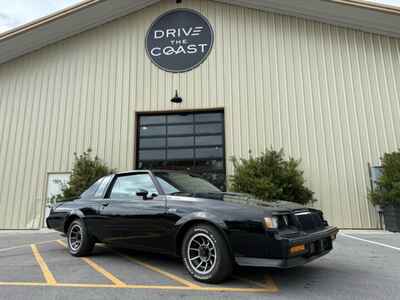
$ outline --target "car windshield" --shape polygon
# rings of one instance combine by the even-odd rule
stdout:
[[[172,172],[157,172],[153,175],[155,175],[161,186],[166,194],[170,195],[183,194],[188,194],[211,193],[222,193],[219,189],[207,181],[197,176],[189,174],[184,173]]]

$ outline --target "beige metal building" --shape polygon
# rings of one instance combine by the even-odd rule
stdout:
[[[377,211],[368,203],[367,194],[370,184],[368,164],[377,165],[383,152],[396,150],[400,145],[400,11],[390,7],[375,7],[364,1],[276,0],[254,1],[217,1],[195,0],[176,1],[92,0],[0,36],[0,229],[38,228],[43,225],[46,200],[53,178],[65,178],[71,170],[74,152],[81,152],[90,147],[112,167],[121,170],[152,166],[195,168],[222,186],[232,170],[231,156],[248,157],[250,149],[255,156],[267,147],[284,148],[287,154],[301,159],[308,186],[314,190],[319,201],[313,205],[323,210],[330,223],[346,228],[378,228]],[[175,73],[164,70],[153,63],[146,51],[146,35],[153,22],[166,12],[178,8],[189,8],[197,11],[209,21],[214,37],[209,56],[199,65],[189,71]],[[179,103],[170,102],[177,91],[183,102]]]

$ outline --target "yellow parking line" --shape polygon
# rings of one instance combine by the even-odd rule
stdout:
[[[217,287],[206,287],[192,288],[185,286],[154,285],[128,285],[120,286],[109,284],[83,284],[65,283],[49,284],[45,283],[29,282],[0,282],[0,286],[29,286],[33,287],[36,286],[61,287],[82,288],[103,288],[126,289],[148,289],[171,290],[176,290],[197,291],[220,292],[248,292],[252,293],[254,292],[258,293],[265,292],[272,292],[266,288],[239,288]]]
[[[40,267],[47,284],[51,285],[55,285],[57,283],[53,275],[50,271],[46,263],[43,258],[40,254],[35,244],[32,244],[31,247],[33,254],[36,260]]]
[[[238,276],[235,276],[233,277],[241,281],[246,282],[250,284],[255,285],[262,288],[268,289],[268,291],[273,292],[278,292],[279,290],[279,289],[272,278],[273,277],[266,273],[264,282],[260,282]]]
[[[119,287],[123,287],[127,285],[127,284],[122,281],[99,265],[89,258],[83,257],[80,258],[84,261],[96,271],[104,276],[108,279],[115,285]],[[67,247],[67,245],[63,242],[61,240],[57,240],[57,242],[61,245],[65,247]]]
[[[61,284],[58,286],[63,287],[67,287],[88,288],[104,288],[125,289],[161,289],[180,290],[186,290],[190,288],[179,286],[158,285],[129,285],[121,286],[102,284],[71,284],[65,283],[67,284]]]
[[[141,289],[151,289],[174,290],[205,291],[212,292],[254,292],[258,293],[263,292],[276,292],[280,290],[277,287],[271,277],[267,275],[265,283],[257,282],[242,278],[237,278],[239,279],[253,284],[259,286],[256,288],[245,288],[223,287],[214,286],[210,287],[197,285],[189,281],[144,262],[104,246],[100,245],[101,247],[109,249],[118,255],[124,258],[140,265],[184,285],[185,286],[157,285],[129,285],[123,282],[90,259],[88,258],[81,258],[94,269],[112,281],[115,284],[103,284],[57,283],[50,286],[62,287],[89,288],[110,288]],[[14,285],[19,286],[49,286],[51,284],[28,282],[0,282],[0,286]],[[62,240],[55,241],[64,247],[68,247]]]
[[[184,285],[193,289],[201,288],[202,287],[191,282],[173,274],[168,272],[144,262],[132,257],[111,249],[113,252],[124,258],[142,266],[152,271],[160,274],[179,283]]]
[[[277,292],[279,291],[279,289],[277,285],[270,274],[267,274],[265,280],[266,287],[267,286],[272,290],[270,291]]]
[[[26,247],[30,247],[31,244],[22,244],[24,245],[12,246],[14,247],[4,248],[0,249],[0,252],[2,252],[18,249]],[[44,241],[35,243],[35,245],[40,245],[45,244],[52,243],[58,240],[46,240],[48,241]]]
[[[29,287],[38,286],[49,286],[49,284],[48,283],[40,282],[0,282],[0,286],[31,286]],[[50,285],[53,286],[57,286],[57,284],[53,284],[55,285]]]

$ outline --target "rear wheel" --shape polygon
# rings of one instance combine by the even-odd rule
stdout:
[[[186,269],[188,270],[192,277],[199,281],[209,283],[218,283],[223,281],[229,277],[232,273],[233,267],[232,259],[226,242],[224,238],[218,230],[212,226],[208,225],[196,225],[188,230],[184,238],[182,249],[182,255]]]
[[[95,243],[93,239],[90,235],[86,227],[86,226],[82,220],[78,219],[73,221],[70,225],[67,233],[68,249],[71,255],[76,256],[86,256],[90,254],[94,247]]]

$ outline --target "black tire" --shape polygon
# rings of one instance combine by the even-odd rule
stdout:
[[[204,224],[200,224],[190,228],[186,233],[182,245],[182,257],[186,268],[193,278],[200,282],[209,283],[219,283],[231,276],[233,269],[233,262],[227,243],[221,233],[213,226]],[[202,241],[203,239],[203,248],[194,250],[193,245],[199,245],[198,247],[202,247],[197,242]],[[214,247],[216,249],[210,251],[209,247]],[[197,253],[199,253],[199,258],[195,259]],[[214,260],[212,252],[215,254]],[[202,266],[198,266],[201,262]],[[205,269],[209,267],[209,271]],[[209,246],[204,245],[208,243]]]
[[[94,247],[95,243],[93,239],[89,233],[86,226],[82,220],[78,219],[72,222],[69,227],[67,233],[67,243],[68,249],[71,255],[78,257],[85,256],[89,255],[92,251]],[[80,233],[80,242],[76,244],[77,240],[76,238],[78,230]]]

